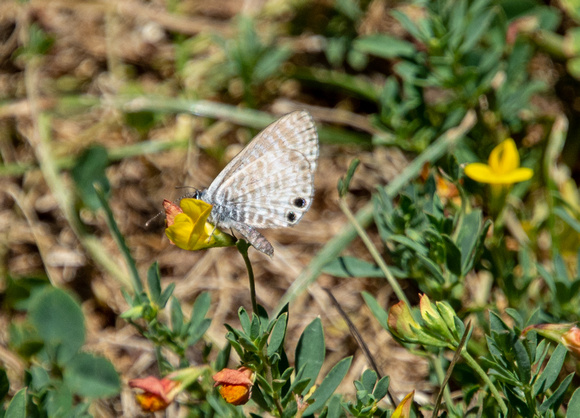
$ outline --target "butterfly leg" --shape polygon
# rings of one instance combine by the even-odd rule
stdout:
[[[237,222],[232,222],[231,227],[238,231],[248,242],[258,250],[263,253],[271,257],[273,256],[274,250],[270,242],[260,233],[254,228],[243,223]]]

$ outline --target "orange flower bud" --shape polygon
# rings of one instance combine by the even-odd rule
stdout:
[[[214,375],[215,386],[220,386],[218,390],[226,402],[235,405],[244,405],[250,398],[254,375],[253,371],[245,367],[242,367],[236,370],[232,369],[224,369]]]
[[[529,331],[533,330],[542,336],[549,339],[562,344],[576,357],[580,358],[580,328],[573,324],[569,323],[564,323],[560,324],[542,324],[527,326],[521,334],[526,335]]]
[[[133,379],[129,381],[129,387],[134,388],[142,389],[143,393],[137,394],[136,398],[142,409],[148,412],[153,412],[166,409],[173,400],[175,395],[177,394],[177,391],[173,391],[180,383],[167,378],[159,379],[152,376],[147,376],[149,377]]]

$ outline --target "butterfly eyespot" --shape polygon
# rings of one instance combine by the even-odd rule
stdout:
[[[295,207],[302,208],[306,206],[306,200],[303,198],[299,197],[299,198],[294,199],[293,203]]]
[[[294,212],[290,211],[291,212],[288,212],[286,216],[289,222],[294,222],[296,219],[296,214]]]

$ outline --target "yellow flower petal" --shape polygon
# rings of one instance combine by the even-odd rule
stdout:
[[[212,206],[200,200],[194,199],[181,199],[180,206],[184,213],[179,213],[173,217],[173,223],[166,228],[165,232],[170,241],[180,248],[193,251],[213,247],[229,246],[234,244],[233,238],[229,235],[217,229],[207,221],[212,210]]]
[[[518,168],[520,164],[519,155],[514,141],[510,138],[508,138],[495,147],[490,154],[488,161],[488,163],[492,171],[499,175],[506,174]]]
[[[488,164],[478,163],[472,163],[467,165],[464,171],[466,176],[478,182],[496,185],[510,185],[514,183],[529,180],[533,175],[533,170],[519,167],[520,159],[515,143],[512,139],[506,139],[493,149],[489,157]]]

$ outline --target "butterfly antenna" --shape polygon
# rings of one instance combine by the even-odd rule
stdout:
[[[179,189],[185,189],[187,188],[194,189],[194,192],[191,192],[181,196],[178,200],[179,201],[180,201],[185,198],[194,198],[196,199],[200,197],[201,191],[195,187],[191,186],[177,186],[174,188]]]
[[[155,215],[145,223],[145,228],[149,228],[152,222],[165,213],[165,211],[161,211]]]

